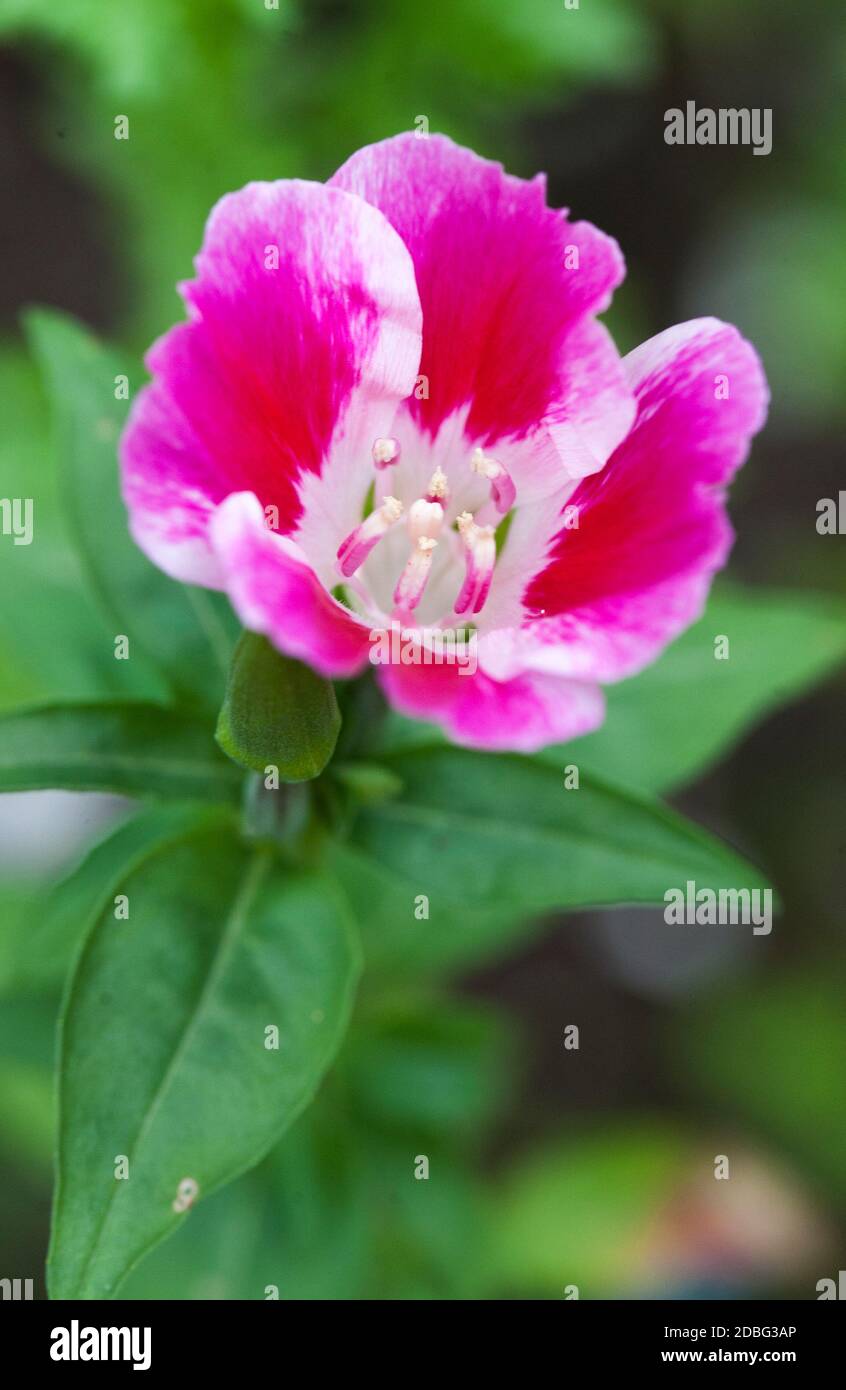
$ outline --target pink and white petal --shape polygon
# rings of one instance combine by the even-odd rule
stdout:
[[[303,477],[319,475],[335,440],[348,438],[358,414],[371,410],[375,426],[390,419],[400,399],[412,389],[419,361],[421,314],[411,260],[399,237],[377,210],[338,189],[300,181],[252,184],[220,200],[209,217],[194,280],[180,287],[190,316],[155,343],[146,360],[155,380],[136,398],[121,445],[123,489],[135,538],[150,557],[177,578],[206,584],[216,580],[207,540],[209,513],[231,492],[250,491],[272,512],[281,534],[291,531],[301,515],[300,483]]]
[[[598,686],[541,674],[526,673],[506,682],[497,682],[479,668],[474,674],[463,674],[456,665],[393,665],[379,666],[379,680],[390,703],[406,716],[439,723],[457,745],[481,749],[532,753],[543,747],[591,732],[603,722],[605,709],[604,698]]]
[[[709,567],[681,578],[674,578],[636,595],[627,595],[618,600],[609,599],[573,614],[563,613],[549,620],[541,619],[516,627],[480,634],[478,647],[479,663],[498,679],[506,680],[523,671],[542,672],[564,678],[609,684],[635,673],[655,659],[665,647],[703,615],[715,569]],[[725,520],[724,554],[729,553],[732,531]]]
[[[529,645],[526,624],[530,616],[525,603],[527,577],[539,573],[546,564],[561,527],[561,514],[578,487],[578,481],[569,481],[554,494],[517,507],[512,516],[508,531],[498,557],[487,602],[477,621],[480,643],[484,640],[497,654],[496,663],[489,668],[510,677],[525,664],[520,655],[522,646]],[[502,668],[500,652],[516,653]]]
[[[277,649],[304,662],[328,678],[349,677],[360,673],[368,663],[370,647],[370,626],[339,603],[325,590],[295,543],[274,533],[266,524],[261,504],[253,493],[232,494],[217,509],[210,524],[210,541],[220,567],[224,586],[235,610],[246,629],[265,634]]]
[[[372,447],[375,439],[391,434],[397,411],[396,400],[366,400],[356,398],[355,409],[347,410],[330,444],[326,458],[320,473],[302,473],[298,483],[298,493],[301,511],[292,536],[301,546],[325,585],[331,589],[338,581],[337,553],[340,543],[361,523],[371,484],[384,482],[383,495],[390,493],[395,470],[390,467],[377,473],[372,460]]]
[[[713,574],[724,564],[733,535],[725,514],[724,488],[748,453],[750,441],[765,420],[768,392],[758,355],[733,327],[708,318],[675,327],[644,344],[626,359],[627,372],[638,402],[638,415],[631,432],[600,473],[582,480],[568,502],[578,509],[578,528],[561,529],[550,545],[548,562],[528,583],[523,597],[528,621],[514,641],[514,664],[611,680],[630,674],[655,657],[660,649],[700,614]]]
[[[396,229],[412,254],[424,314],[424,339],[420,370],[427,379],[429,398],[409,401],[409,409],[432,436],[449,416],[468,407],[467,435],[484,445],[532,431],[558,399],[562,349],[567,335],[579,321],[606,308],[625,271],[617,244],[586,222],[569,222],[566,213],[546,207],[545,179],[522,180],[442,136],[421,138],[410,132],[358,151],[333,177],[330,184],[354,192],[381,210]]]
[[[636,418],[637,406],[626,365],[606,328],[592,319],[585,319],[573,328],[566,338],[562,349],[562,366],[557,398],[544,421],[544,426],[551,435],[562,458],[568,478],[579,478],[599,471],[628,434]]]
[[[587,318],[568,333],[562,352],[562,363],[556,400],[536,429],[524,437],[498,440],[494,457],[506,468],[515,485],[518,505],[525,506],[551,497],[568,483],[599,471],[630,430],[636,416],[636,402],[621,359],[605,327]]]

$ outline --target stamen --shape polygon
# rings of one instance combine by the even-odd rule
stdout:
[[[380,437],[375,440],[372,447],[372,458],[375,466],[379,471],[398,462],[401,451],[399,441],[393,437]]]
[[[445,505],[448,495],[448,480],[441,468],[438,465],[430,480],[426,495],[426,500],[430,502],[440,502]]]
[[[398,581],[393,595],[394,603],[400,610],[413,610],[418,604],[421,598],[428,578],[437,541],[433,538],[424,535],[417,539],[414,548]]]
[[[497,510],[501,515],[505,515],[513,507],[516,497],[516,490],[513,480],[505,467],[496,460],[486,455],[480,447],[476,447],[471,458],[471,469],[490,482],[491,496]]]
[[[494,528],[490,526],[478,526],[470,512],[462,512],[457,519],[457,525],[465,550],[466,576],[454,606],[455,614],[478,613],[482,609],[489,593],[496,559],[496,548]]]
[[[399,518],[403,510],[402,503],[393,496],[387,496],[378,508],[374,511],[348,535],[339,548],[337,553],[338,569],[345,578],[352,576],[362,565],[374,547]]]

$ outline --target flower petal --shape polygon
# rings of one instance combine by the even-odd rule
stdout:
[[[253,493],[233,494],[217,508],[210,525],[210,537],[228,596],[246,629],[265,634],[280,651],[307,663],[327,678],[346,677],[358,674],[367,664],[370,649],[369,626],[333,598],[322,585],[293,542],[272,532],[266,525],[261,504]]]
[[[562,347],[561,371],[556,396],[543,421],[543,428],[551,437],[562,459],[568,478],[579,478],[597,472],[626,437],[636,418],[636,401],[627,376],[625,365],[605,327],[591,319],[585,319],[569,332]]]
[[[386,432],[399,400],[413,388],[419,360],[420,308],[411,261],[397,234],[374,208],[340,190],[301,181],[252,184],[223,198],[212,211],[196,266],[197,279],[181,287],[190,320],[170,330],[152,348],[146,361],[156,380],[137,397],[122,443],[123,486],[135,539],[152,559],[176,578],[215,586],[221,580],[205,538],[214,507],[233,491],[254,492],[282,534],[290,531],[301,514],[301,480],[318,475],[350,417],[358,445],[363,417],[374,436]]]
[[[388,699],[396,708],[409,717],[433,721],[443,726],[454,743],[469,747],[532,753],[543,747],[590,732],[602,723],[606,706],[599,686],[542,674],[525,674],[500,683],[478,668],[474,674],[462,673],[457,665],[390,665],[379,666],[379,678]]]
[[[755,351],[732,326],[704,318],[672,328],[637,348],[625,361],[638,404],[637,422],[602,472],[582,481],[567,502],[578,509],[578,527],[561,530],[549,549],[550,560],[528,585],[523,599],[530,621],[513,640],[509,658],[501,641],[497,673],[530,667],[608,682],[638,670],[700,614],[714,573],[724,563],[733,536],[724,510],[724,488],[746,456],[751,439],[765,419],[768,394],[762,369]]]
[[[410,399],[408,409],[432,436],[451,414],[469,406],[465,429],[469,438],[488,444],[533,430],[549,409],[561,400],[562,352],[567,335],[581,320],[606,308],[625,271],[618,245],[586,222],[570,222],[565,213],[546,207],[544,178],[522,181],[444,137],[407,133],[358,151],[333,177],[330,184],[352,191],[379,208],[398,231],[413,257],[424,317],[424,340],[420,371],[427,379],[428,399]]]

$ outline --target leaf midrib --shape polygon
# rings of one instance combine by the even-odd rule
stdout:
[[[439,825],[443,828],[473,829],[477,834],[491,833],[497,836],[536,844],[540,841],[560,850],[566,838],[596,846],[598,837],[590,831],[574,828],[563,831],[544,826],[527,828],[523,825],[490,818],[475,817],[468,814],[405,801],[390,803],[390,819]],[[610,846],[618,854],[636,858],[639,863],[647,861],[667,869],[667,857],[632,849],[621,842],[605,838],[602,843]],[[707,849],[693,836],[683,836],[679,831],[679,838],[701,853]],[[371,817],[383,820],[387,817],[374,810],[369,813]],[[732,863],[733,857],[729,851],[723,856],[727,865]],[[716,866],[717,856],[711,854]],[[737,863],[736,868],[743,868],[742,863]]]

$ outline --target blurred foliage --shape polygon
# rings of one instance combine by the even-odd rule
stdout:
[[[719,999],[704,1000],[684,1029],[677,1029],[679,1058],[685,1065],[683,1075],[713,1103],[725,1105],[745,1121],[753,1134],[776,1143],[799,1164],[816,1186],[841,1203],[846,1195],[846,1127],[843,1122],[843,1097],[846,1092],[846,1015],[843,1008],[844,982],[841,975],[828,978],[807,969],[726,991]]]
[[[563,1139],[517,1166],[497,1195],[493,1222],[493,1260],[500,1286],[514,1291],[524,1288],[537,1295],[564,1298],[566,1285],[577,1284],[581,1297],[602,1296],[626,1282],[626,1262],[632,1263],[636,1245],[646,1227],[678,1183],[690,1146],[678,1130],[640,1123],[570,1141]]]

